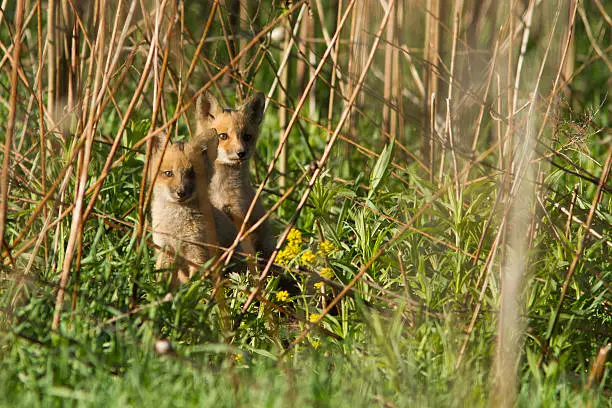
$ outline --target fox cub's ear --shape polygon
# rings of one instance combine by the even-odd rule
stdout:
[[[260,124],[263,118],[264,109],[265,105],[265,98],[263,93],[257,92],[246,100],[242,107],[240,109],[246,114],[250,121],[258,125]]]
[[[152,153],[156,153],[162,149],[163,149],[166,144],[167,139],[168,139],[167,135],[165,133],[161,134],[153,135],[150,141],[152,148]],[[168,141],[168,145],[172,142]]]
[[[198,124],[204,123],[209,121],[215,118],[218,114],[222,112],[221,106],[215,96],[209,92],[205,92],[199,96],[196,102],[196,117]]]

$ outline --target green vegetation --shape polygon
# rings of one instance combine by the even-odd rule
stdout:
[[[235,23],[232,2],[220,2],[191,78],[186,77],[212,7],[195,2],[159,2],[160,30],[156,38],[154,6],[144,19],[139,3],[121,47],[122,23],[111,37],[116,14],[126,21],[131,3],[82,11],[82,25],[74,24],[78,39],[76,69],[48,62],[48,4],[43,2],[39,37],[35,2],[27,2],[20,61],[23,77],[11,78],[19,0],[0,13],[0,38],[6,58],[0,62],[0,116],[2,143],[8,139],[13,99],[17,107],[9,155],[0,151],[1,161],[8,163],[6,212],[0,281],[0,406],[352,406],[479,406],[612,407],[612,365],[605,347],[612,342],[612,185],[605,175],[611,164],[611,8],[603,1],[579,3],[572,26],[570,5],[518,4],[509,19],[507,5],[488,5],[480,14],[474,2],[465,2],[456,33],[450,1],[439,22],[440,50],[427,40],[425,2],[396,1],[395,30],[385,30],[371,65],[366,61],[386,11],[378,1],[356,5],[340,36],[331,123],[327,123],[333,64],[328,58],[287,139],[287,166],[275,165],[261,197],[271,213],[271,225],[278,237],[290,231],[281,243],[273,274],[265,279],[256,299],[243,312],[258,276],[238,273],[234,263],[226,269],[221,287],[229,316],[226,322],[214,297],[215,279],[208,274],[172,291],[155,268],[149,231],[140,236],[142,177],[148,135],[162,127],[176,139],[190,138],[192,108],[177,116],[203,86],[225,97],[230,106],[254,89],[269,92],[284,55],[283,44],[266,33],[226,75],[215,76],[266,27],[297,26],[302,2],[257,2]],[[313,31],[300,31],[288,62],[288,81],[281,77],[265,117],[252,172],[254,186],[263,181],[310,74],[304,60],[319,64],[327,48],[315,0],[301,12]],[[331,39],[335,33],[337,4],[321,9]],[[341,122],[362,72],[367,74],[350,116]],[[56,0],[67,11],[56,16],[58,24],[75,17],[68,1]],[[57,76],[56,101],[50,96],[49,71]],[[42,67],[41,102],[36,101],[38,68]],[[518,22],[528,21],[529,7],[535,7],[529,33]],[[513,104],[515,79],[521,58],[524,65]],[[565,33],[575,32],[564,63]],[[112,70],[101,69],[116,51],[119,57]],[[153,42],[159,49],[148,69],[147,56]],[[436,89],[437,105],[424,107],[431,90]],[[64,272],[67,279],[63,300],[56,306]],[[96,198],[97,182],[114,161]],[[73,226],[76,209],[89,217]],[[73,102],[68,79],[75,73]],[[431,66],[431,52],[439,53],[439,62]],[[349,53],[349,38],[361,44]],[[328,147],[332,150],[326,163],[320,161]],[[40,67],[38,45],[46,50]],[[107,21],[97,32],[102,13]],[[242,34],[234,40],[228,29]],[[290,108],[283,119],[282,104]]]

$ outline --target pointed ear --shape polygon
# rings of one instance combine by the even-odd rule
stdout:
[[[249,120],[258,125],[260,124],[263,118],[264,109],[265,105],[265,97],[263,93],[257,92],[246,100],[240,110],[246,113]]]
[[[214,118],[223,111],[216,97],[207,91],[202,94],[198,98],[196,102],[196,118],[198,123],[202,122],[206,122]]]
[[[206,92],[199,96],[196,102],[196,136],[201,135],[206,129],[210,128],[210,123],[222,110],[221,106],[216,98],[210,92]]]
[[[151,137],[150,141],[152,148],[152,153],[155,154],[159,152],[164,147],[165,143],[166,145],[167,135],[164,133],[161,134],[157,134]]]

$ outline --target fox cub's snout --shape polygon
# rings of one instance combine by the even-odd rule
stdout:
[[[158,176],[158,184],[167,190],[167,196],[172,199],[178,202],[187,202],[193,198],[195,189],[195,173],[193,167],[173,168],[165,167]]]

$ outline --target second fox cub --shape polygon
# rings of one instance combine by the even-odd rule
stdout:
[[[172,286],[188,281],[198,268],[215,255],[215,251],[203,245],[208,244],[216,245],[217,240],[214,220],[208,194],[208,181],[205,146],[207,140],[216,138],[215,130],[209,129],[198,142],[185,143],[181,142],[171,143],[164,138],[155,137],[152,141],[152,159],[149,165],[149,179],[153,184],[153,193],[151,205],[153,240],[160,248],[157,258],[156,269],[175,266],[176,270],[172,274]]]
[[[197,100],[197,133],[200,134],[206,130],[212,128],[216,130],[218,137],[218,146],[216,159],[214,163],[214,171],[210,185],[210,199],[213,206],[227,215],[238,229],[241,225],[255,196],[255,192],[250,182],[249,171],[249,160],[254,152],[262,120],[265,100],[263,94],[259,93],[252,96],[241,106],[235,109],[224,109],[213,95],[205,93]],[[258,252],[268,259],[274,248],[274,243],[268,225],[264,222],[251,236],[244,248],[251,252]],[[265,210],[259,200],[255,204],[254,210],[246,225],[250,227],[264,216]]]

